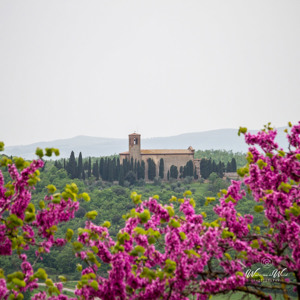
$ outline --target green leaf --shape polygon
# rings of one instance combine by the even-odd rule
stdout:
[[[287,183],[281,182],[281,183],[278,189],[285,192],[285,193],[289,193],[289,192],[292,187],[291,185]]]
[[[261,170],[268,165],[267,164],[267,163],[265,162],[261,159],[260,159],[257,161],[257,165],[259,166],[259,170],[260,168]]]
[[[244,276],[243,272],[238,271],[234,274],[236,274],[236,276],[244,277]]]
[[[52,150],[53,152],[52,148],[45,148],[45,153],[46,151],[45,155],[49,157],[53,156],[52,155]]]
[[[94,211],[91,211],[87,213],[86,213],[85,217],[87,217],[89,219],[93,219],[91,220],[95,219],[98,214],[97,211],[93,210]]]
[[[99,249],[95,246],[90,247],[92,248],[93,252],[97,254],[99,251]]]
[[[258,205],[254,206],[255,213],[256,212],[260,213],[260,212],[264,211],[264,206],[260,205]]]
[[[190,259],[192,256],[193,255],[200,258],[200,256],[195,250],[191,249],[189,250],[183,250],[185,251],[183,252],[187,254]]]
[[[173,273],[176,269],[177,264],[176,263],[176,262],[169,259],[167,259],[165,263],[164,271],[168,274],[170,275],[173,274]]]
[[[145,248],[139,245],[137,245],[130,253],[131,256],[138,256],[140,254],[144,254],[145,250]]]
[[[244,177],[245,175],[249,173],[249,168],[247,167],[243,167],[238,169],[237,168],[237,173],[240,177]]]
[[[52,148],[55,155],[55,156],[59,156],[60,154],[60,153],[59,149],[55,148]]]
[[[77,241],[73,242],[72,244],[76,252],[80,251],[83,247],[83,244]]]
[[[150,244],[154,244],[156,241],[155,237],[151,236],[146,239],[148,239],[148,243]]]
[[[17,278],[13,278],[12,281],[14,284],[20,287],[25,287],[26,285],[25,281],[23,280],[21,280]]]
[[[98,282],[95,280],[93,280],[89,285],[96,291],[98,291],[99,287]]]
[[[79,196],[81,199],[82,197],[84,201],[89,202],[90,201],[90,197],[89,194],[84,192],[85,193],[80,194]]]
[[[19,226],[23,226],[23,220],[19,218],[14,214],[11,214],[7,219],[7,223],[8,223],[7,227],[11,228]]]
[[[35,213],[30,213],[26,211],[25,213],[25,217],[24,220],[26,223],[30,223],[34,221],[36,218],[36,217]]]
[[[169,206],[166,207],[166,208],[168,211],[170,217],[174,216],[175,214],[173,207]]]
[[[53,185],[51,184],[47,186],[48,192],[48,193],[52,194],[56,191],[56,187]]]
[[[172,202],[173,202],[177,201],[177,197],[174,196],[173,195],[169,201]]]
[[[142,224],[146,223],[150,218],[150,214],[149,210],[145,209],[142,213],[140,213],[139,217],[141,221]]]
[[[236,201],[230,194],[225,200],[226,203],[233,202],[231,203],[236,203]]]
[[[193,207],[194,209],[196,205],[196,204],[193,198],[191,198],[189,202]]]
[[[67,281],[66,277],[65,277],[61,275],[59,276],[58,277],[61,282],[66,282]]]
[[[49,287],[50,287],[54,286],[53,281],[51,279],[47,279],[45,282],[45,284]]]
[[[186,234],[183,232],[179,232],[179,233],[181,240],[185,240],[186,238]]]
[[[176,228],[180,227],[180,223],[174,219],[171,219],[170,223],[169,221],[169,226],[172,227]]]
[[[188,191],[185,191],[183,195],[184,197],[192,195],[192,192],[190,190],[186,190]]]
[[[240,127],[238,132],[238,136],[240,136],[241,133],[244,134],[247,132],[247,128],[245,127]]]
[[[293,205],[290,209],[291,213],[296,217],[298,217],[300,214],[300,207],[296,204],[298,203],[293,203]]]
[[[232,258],[229,253],[225,253],[224,255],[230,262],[232,259]]]
[[[66,234],[66,239],[68,242],[71,241],[72,237],[73,237],[74,231],[73,230],[68,228]]]
[[[39,268],[37,272],[34,273],[34,277],[42,280],[46,280],[48,276],[45,270],[41,268]]]
[[[44,155],[43,149],[39,148],[37,148],[35,153],[38,157],[39,155],[39,158],[42,158]]]
[[[141,199],[141,195],[138,195],[136,192],[132,192],[131,194],[131,198],[135,205],[136,204],[142,203]]]
[[[214,201],[217,199],[214,197],[206,197],[205,205],[207,206],[210,202]]]
[[[259,248],[259,245],[258,240],[253,240],[251,244],[251,247],[257,249]]]
[[[136,227],[135,229],[134,227],[134,232],[138,233],[136,234],[146,235],[147,233],[144,229],[140,227]]]
[[[14,157],[14,162],[17,168],[19,169],[23,169],[25,166],[25,160],[23,158],[19,157],[15,158]]]
[[[256,272],[252,277],[252,279],[262,281],[264,280],[264,277],[260,274]]]
[[[102,228],[103,227],[109,228],[111,225],[112,224],[108,221],[106,221],[102,224]]]
[[[4,151],[4,145],[5,145],[1,140],[0,142],[0,151]]]
[[[121,245],[123,245],[125,242],[125,240],[129,241],[130,239],[130,237],[128,233],[126,232],[122,233],[118,233],[117,237],[118,241],[120,244]]]
[[[222,231],[222,235],[221,235],[223,239],[230,237],[234,237],[235,236],[233,232],[231,232],[229,231],[225,229]]]

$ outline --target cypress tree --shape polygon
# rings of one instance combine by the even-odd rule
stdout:
[[[70,176],[72,179],[76,178],[77,172],[77,167],[74,151],[72,151],[70,157],[67,167],[67,171]]]
[[[156,166],[154,162],[150,157],[147,161],[148,163],[148,178],[149,180],[153,180],[155,178],[156,174]]]
[[[224,165],[220,160],[217,167],[218,170],[217,171],[218,176],[221,178],[224,176]]]
[[[133,160],[133,158],[131,158],[130,167],[130,171],[133,171],[134,167]]]
[[[189,160],[186,165],[186,176],[191,176],[191,178],[194,174],[194,168],[193,161],[191,160]]]
[[[134,173],[137,174],[137,160],[135,160],[134,165]]]
[[[113,161],[110,159],[108,159],[108,181],[113,182],[114,178],[114,170]]]
[[[123,165],[124,177],[128,172],[129,171],[128,164],[128,160],[127,159],[123,159]]]
[[[204,179],[208,178],[206,176],[207,170],[207,166],[206,159],[202,158],[204,159],[201,159],[200,164],[200,173],[201,177],[205,178]]]
[[[229,162],[227,162],[226,168],[226,172],[231,172],[231,163]]]
[[[121,164],[120,166],[120,160],[121,159],[117,158],[116,169],[115,176],[115,180],[118,180],[119,178]]]
[[[141,179],[145,179],[145,162],[143,161],[141,161]]]
[[[109,161],[108,163],[108,158],[105,158],[104,162],[103,171],[103,180],[106,181],[108,180],[108,167]]]
[[[88,160],[85,160],[83,164],[83,168],[84,170],[88,170],[88,163],[89,165]]]
[[[88,164],[88,175],[87,173],[88,177],[89,178],[90,178],[92,173],[91,158],[92,157],[89,157]]]
[[[194,179],[197,180],[198,178],[196,167],[195,165],[194,172]]]
[[[102,179],[104,180],[104,159],[102,156],[100,160],[99,172]]]
[[[123,165],[120,165],[119,178],[119,184],[120,186],[124,186],[124,170]]]
[[[99,166],[98,161],[97,159],[95,163],[93,163],[93,171],[92,169],[93,176],[97,179],[95,180],[99,180]]]
[[[167,175],[167,179],[169,182],[170,175],[170,171],[168,169]]]
[[[159,176],[162,180],[164,177],[164,162],[163,158],[160,159],[159,170]]]
[[[79,180],[80,179],[82,178],[83,167],[82,158],[82,154],[80,151],[79,155],[78,162],[77,172]]]
[[[235,158],[232,158],[231,163],[231,172],[236,172],[237,170],[237,166]]]
[[[170,177],[173,178],[177,179],[178,177],[178,170],[177,166],[173,165],[170,167]]]

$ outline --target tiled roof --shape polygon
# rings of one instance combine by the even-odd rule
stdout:
[[[141,150],[141,154],[143,155],[152,154],[166,154],[170,155],[172,154],[176,155],[181,154],[190,154],[194,153],[192,151],[187,149],[188,150],[180,149],[151,149],[147,150]]]
[[[184,155],[193,154],[194,150],[188,149],[187,150],[183,149],[147,149],[145,150],[141,150],[141,155]],[[131,154],[127,151],[125,152],[120,153],[120,155],[127,155]]]

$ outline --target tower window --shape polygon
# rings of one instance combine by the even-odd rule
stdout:
[[[132,144],[137,145],[138,143],[138,139],[136,138],[134,138],[134,143]]]

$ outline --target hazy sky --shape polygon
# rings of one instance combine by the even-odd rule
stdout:
[[[254,129],[259,129],[270,120],[277,127],[286,125],[288,121],[297,122],[300,118],[300,0],[253,0],[247,1],[181,0],[94,1],[62,0],[51,1],[0,0],[0,139],[8,145],[26,144],[81,135],[126,138],[128,134],[137,131],[144,137],[165,136],[223,128],[237,128],[241,125]]]

